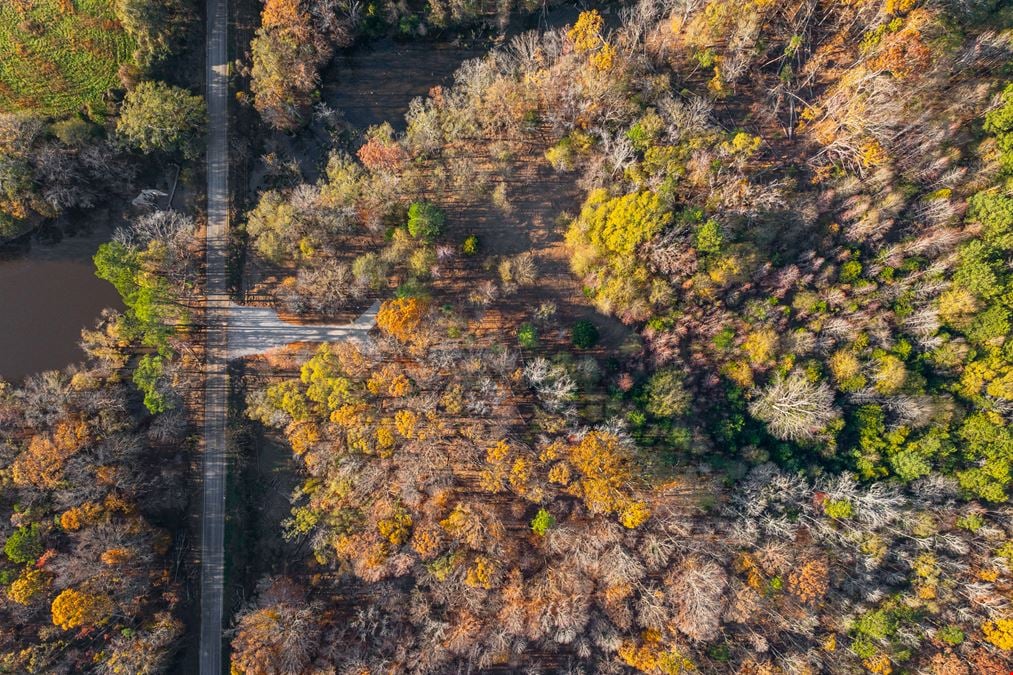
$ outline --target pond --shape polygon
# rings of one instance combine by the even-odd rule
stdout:
[[[119,297],[112,285],[95,277],[92,257],[100,244],[108,240],[110,233],[106,228],[97,228],[90,232],[66,237],[57,243],[49,243],[36,239],[30,242],[28,250],[6,251],[0,259],[0,377],[9,381],[17,381],[29,375],[47,370],[60,369],[83,359],[85,355],[78,345],[82,328],[92,327],[104,308],[123,309]]]

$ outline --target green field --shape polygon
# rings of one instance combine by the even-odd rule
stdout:
[[[117,72],[120,64],[129,60],[134,48],[133,42],[116,21],[110,0],[0,0],[0,111],[29,111],[57,117],[75,112],[88,102],[99,101],[107,90],[118,85]]]

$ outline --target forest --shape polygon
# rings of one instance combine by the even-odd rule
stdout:
[[[259,366],[247,394],[247,416],[284,433],[304,477],[293,493],[285,537],[312,546],[305,574],[267,574],[236,622],[232,664],[240,672],[646,672],[850,672],[1003,673],[1011,665],[1009,490],[1013,457],[1010,329],[1013,103],[1010,75],[1010,9],[998,3],[655,1],[581,11],[567,26],[513,36],[410,105],[403,125],[381,124],[355,136],[313,96],[328,48],[282,54],[274,30],[306,31],[293,45],[337,44],[312,3],[269,1],[251,48],[250,101],[265,125],[290,132],[323,121],[336,139],[317,180],[279,169],[266,182],[245,219],[244,237],[265,294],[294,314],[333,314],[384,296],[377,339],[367,345],[335,345]],[[283,81],[265,63],[291,57],[308,70]]]
[[[194,217],[173,211],[137,214],[128,203],[152,178],[152,165],[201,156],[204,100],[169,72],[190,57],[188,32],[201,27],[195,7],[182,0],[93,0],[78,2],[0,2],[0,243],[14,251],[37,234],[72,232],[101,213],[114,220],[116,235],[102,249],[95,270],[125,295],[126,313],[107,312],[81,334],[82,362],[60,371],[46,371],[13,383],[0,379],[0,503],[2,526],[0,671],[12,673],[131,673],[181,672],[177,656],[185,639],[190,569],[185,545],[187,513],[192,507],[188,481],[195,444],[188,408],[169,383],[193,377],[177,350],[186,346],[187,307],[192,305],[200,254]]]
[[[228,279],[232,303],[271,309],[290,324],[347,323],[378,303],[370,337],[291,346],[231,363],[225,656],[232,674],[496,673],[1005,674],[1013,670],[1013,8],[1000,0],[649,0],[593,4],[455,1],[266,0],[230,3],[238,18],[230,46],[231,220]],[[7,672],[192,673],[197,626],[194,545],[205,341],[202,175],[208,115],[200,80],[201,8],[181,0],[86,1],[5,5],[15,37],[0,32],[0,233],[5,238],[112,203],[123,221],[94,257],[95,273],[115,286],[125,305],[83,333],[84,363],[0,386],[0,471],[4,550],[0,670]],[[347,88],[357,63],[440,50],[464,53],[452,75],[417,84],[387,72],[367,88],[396,117],[361,125]],[[122,203],[168,162],[179,167],[187,209],[133,209]],[[75,77],[38,80],[49,68]],[[267,447],[282,449],[266,470]]]

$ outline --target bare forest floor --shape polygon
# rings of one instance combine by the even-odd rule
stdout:
[[[464,199],[450,190],[433,197],[448,212],[444,239],[457,245],[470,235],[478,236],[479,253],[471,258],[457,257],[448,266],[445,276],[434,283],[438,300],[459,300],[484,284],[497,279],[497,261],[526,253],[533,254],[537,271],[536,283],[499,294],[484,310],[477,313],[473,328],[479,336],[495,337],[505,331],[512,332],[523,322],[532,321],[535,310],[543,303],[553,303],[557,312],[539,336],[546,348],[569,344],[569,327],[578,320],[591,320],[599,330],[600,338],[596,353],[602,355],[613,353],[636,336],[617,319],[599,313],[585,297],[579,280],[570,271],[564,235],[569,219],[580,207],[582,192],[577,183],[578,173],[556,173],[542,155],[549,142],[541,133],[534,138],[512,144],[516,154],[502,170],[496,171],[487,145],[475,143],[470,160],[477,169],[479,186],[485,190],[477,199]],[[506,201],[494,204],[490,193],[498,182],[505,186]]]

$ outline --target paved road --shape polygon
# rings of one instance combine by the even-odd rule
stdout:
[[[341,325],[316,325],[292,324],[282,321],[273,309],[244,306],[233,304],[229,306],[228,329],[228,358],[235,358],[262,353],[271,349],[298,342],[330,342],[363,339],[374,325],[380,303],[376,302],[359,317],[349,324]]]
[[[204,428],[203,499],[201,535],[201,617],[199,670],[202,675],[220,675],[222,668],[224,557],[224,522],[226,461],[225,457],[228,385],[226,372],[228,300],[226,282],[227,241],[229,211],[228,189],[227,48],[227,0],[207,0],[206,94],[209,116],[207,158],[206,299],[207,320]]]
[[[199,667],[200,675],[218,675],[222,674],[225,504],[226,500],[226,428],[228,417],[227,365],[229,358],[250,355],[290,343],[362,339],[374,324],[379,302],[348,325],[298,325],[281,322],[273,310],[240,306],[230,303],[227,292],[226,275],[229,216],[227,99],[228,95],[227,30],[227,0],[207,0],[207,21],[206,94],[209,117],[207,157],[206,298],[206,372],[204,410],[203,498],[201,529],[201,589]]]

